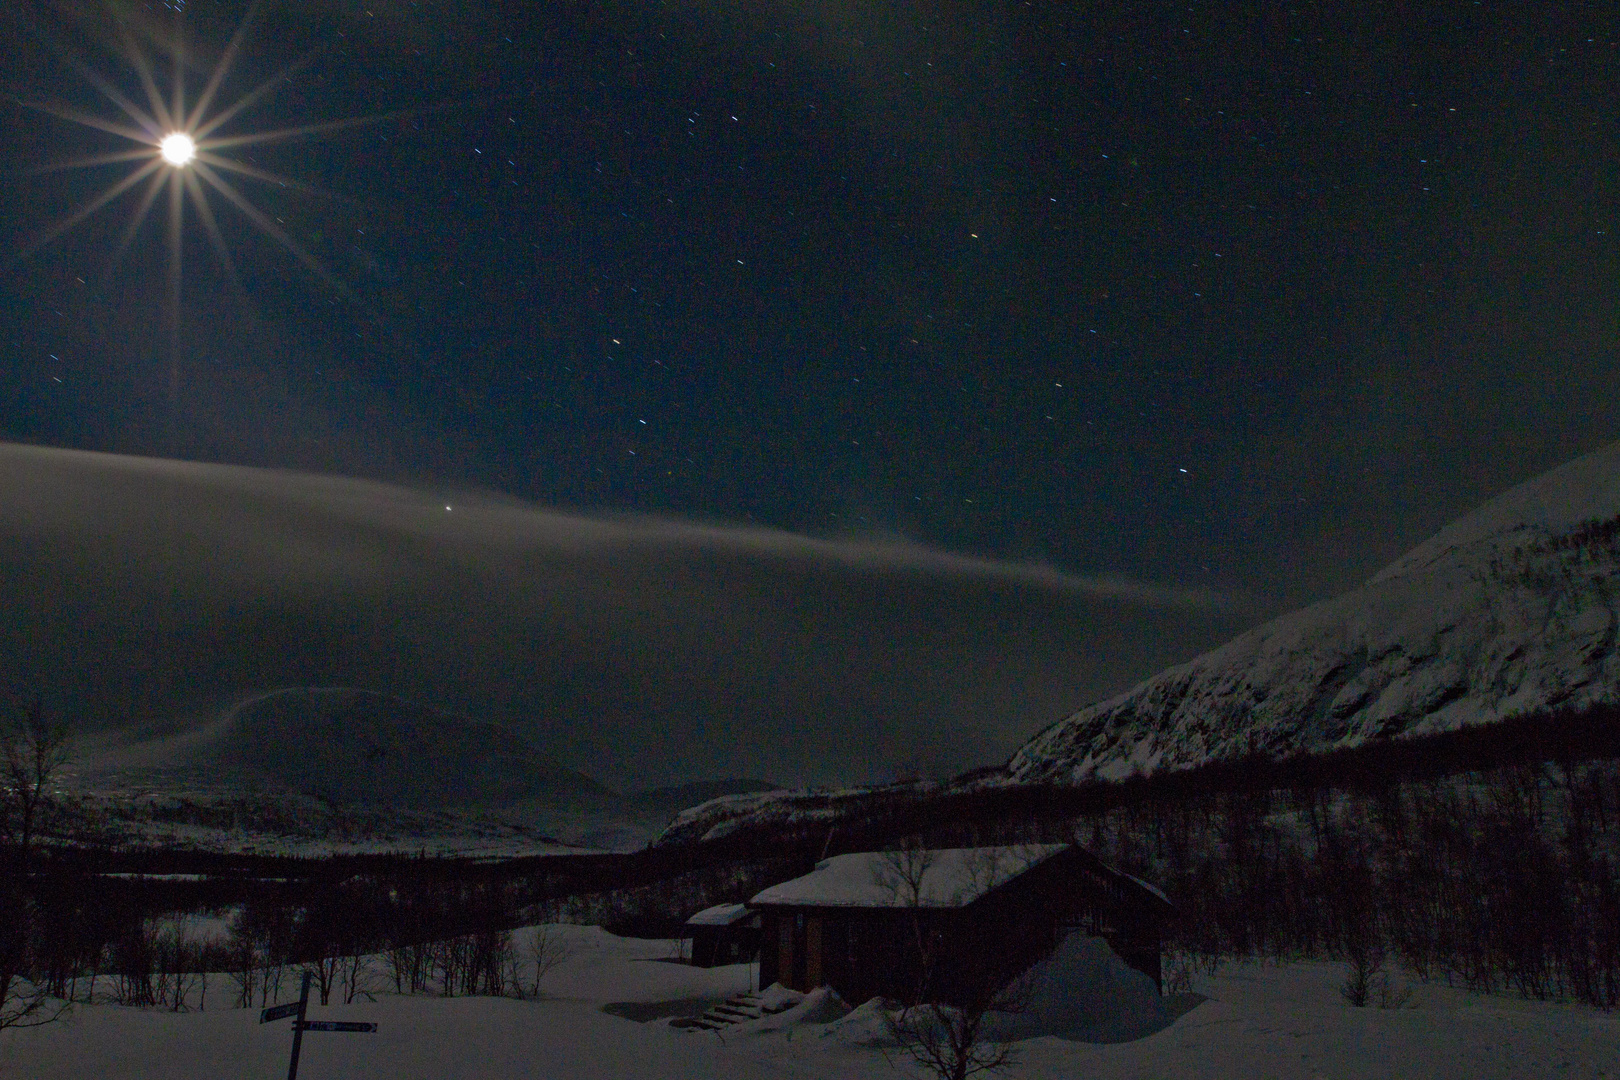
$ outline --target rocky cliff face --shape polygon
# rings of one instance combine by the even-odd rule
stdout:
[[[1016,781],[1071,781],[1191,766],[1257,749],[1274,753],[1328,750],[1376,739],[1455,729],[1546,707],[1620,699],[1620,657],[1615,648],[1620,611],[1620,442],[1509,491],[1448,526],[1354,591],[1281,617],[1183,665],[1169,669],[1112,699],[1087,707],[1039,734],[1013,756],[1008,771]]]

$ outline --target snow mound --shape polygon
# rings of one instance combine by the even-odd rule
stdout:
[[[1047,1036],[1088,1043],[1118,1043],[1138,1040],[1166,1028],[1181,1014],[1168,1009],[1152,979],[1125,964],[1103,938],[1071,934],[1044,960],[1033,967],[1009,992],[1014,1010],[986,1012],[981,1029],[985,1040],[1012,1042]],[[924,1006],[891,1012],[880,998],[873,998],[826,1025],[822,1036],[853,1045],[888,1048],[897,1045],[893,1026],[924,1032],[955,1011],[945,1006]]]
[[[1019,986],[1022,1007],[1017,1012],[992,1014],[986,1024],[992,1038],[1021,1039],[1049,1035],[1085,1042],[1110,1043],[1133,1041],[1165,1028],[1174,1018],[1168,1015],[1153,979],[1125,964],[1103,938],[1070,934],[1049,957],[1030,969]]]
[[[881,998],[874,997],[849,1012],[844,1016],[828,1024],[822,1035],[850,1045],[874,1047],[891,1047],[896,1045],[890,1026],[890,1014]]]
[[[803,993],[787,988],[777,981],[759,994],[759,1004],[764,1011],[770,1013],[779,1013],[801,1002],[806,997]]]
[[[771,1000],[778,1001],[787,1000],[786,995],[794,995],[800,999],[790,1007],[773,1014],[767,1009],[767,1014],[758,1019],[740,1023],[727,1030],[726,1035],[757,1036],[772,1034],[810,1025],[825,1025],[838,1020],[851,1012],[849,1005],[832,989],[824,986],[802,995],[788,989]],[[782,989],[777,983],[771,990]]]

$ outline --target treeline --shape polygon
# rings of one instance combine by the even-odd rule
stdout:
[[[1509,990],[1535,999],[1568,998],[1611,1010],[1620,1004],[1620,762],[1612,760],[1565,766],[1524,763],[1445,778],[1391,781],[1388,785],[1228,792],[1182,799],[1145,801],[1072,823],[1072,830],[1092,851],[1161,884],[1183,912],[1171,931],[1173,943],[1201,955],[1342,959],[1366,970],[1388,954],[1423,979],[1439,978],[1482,991]]]
[[[322,1006],[335,997],[347,1004],[382,991],[409,994],[504,996],[522,999],[537,997],[546,972],[565,955],[558,938],[544,927],[531,931],[520,949],[511,930],[484,930],[424,941],[394,944],[325,935],[323,946],[295,945],[285,933],[247,912],[239,915],[227,936],[197,937],[183,918],[143,919],[110,941],[97,941],[72,952],[46,945],[23,970],[48,996],[66,1003],[112,1002],[121,1005],[183,1011],[207,1009],[212,978],[215,1007],[253,1008],[275,1003],[297,987],[298,975],[307,971]]]
[[[1352,748],[1277,756],[1258,742],[1244,755],[1191,768],[1111,781],[1094,779],[1078,785],[1012,784],[1001,767],[978,768],[944,784],[902,785],[857,793],[817,792],[783,794],[772,814],[738,818],[722,841],[667,843],[672,854],[690,850],[695,858],[743,858],[774,850],[824,850],[829,854],[878,849],[899,836],[931,832],[942,823],[991,829],[1004,822],[1058,822],[1087,818],[1144,802],[1191,800],[1222,793],[1335,788],[1374,790],[1398,781],[1417,781],[1526,763],[1565,765],[1596,759],[1620,758],[1620,705],[1604,704],[1578,709],[1550,710],[1468,728],[1414,737],[1382,739]]]
[[[389,985],[403,992],[508,992],[534,984],[518,974],[511,930],[544,922],[581,922],[643,936],[671,936],[690,913],[714,903],[744,900],[767,885],[804,873],[823,855],[884,848],[909,835],[934,846],[1072,840],[1163,887],[1182,911],[1169,944],[1196,957],[1261,956],[1343,959],[1369,971],[1390,956],[1425,978],[1444,978],[1473,988],[1579,1000],[1608,1009],[1620,1004],[1620,707],[1601,706],[1313,756],[1274,759],[1260,746],[1244,758],[1151,777],[1071,787],[1007,785],[993,770],[929,789],[915,785],[837,801],[837,813],[740,827],[718,842],[669,844],[625,855],[556,856],[495,862],[372,855],[315,860],[60,848],[40,850],[26,882],[13,876],[6,895],[27,906],[25,957],[19,969],[63,997],[106,991],[127,1002],[186,1007],[208,989],[185,974],[235,972],[229,994],[237,1004],[274,999],[284,972],[315,964],[322,994],[339,992],[355,956],[387,956]],[[165,936],[165,913],[221,911],[233,911],[229,942],[203,945]]]
[[[1394,959],[1423,979],[1441,979],[1483,991],[1506,990],[1534,998],[1568,998],[1609,1010],[1620,1004],[1620,706],[1601,705],[1522,716],[1498,724],[1311,755],[1274,758],[1257,746],[1248,756],[1184,771],[1073,787],[1003,787],[989,770],[909,803],[892,792],[838,818],[791,826],[785,839],[801,845],[821,837],[828,853],[879,848],[909,834],[935,847],[1071,840],[1163,887],[1182,910],[1168,944],[1207,963],[1225,956],[1347,960],[1364,977]],[[742,826],[730,839],[740,843],[750,832]]]
[[[533,995],[548,952],[521,951],[513,943],[513,930],[545,923],[599,924],[616,933],[653,937],[677,936],[686,917],[710,903],[747,898],[771,883],[808,871],[811,861],[790,851],[756,859],[693,859],[694,852],[659,852],[636,856],[562,857],[494,862],[373,856],[324,860],[261,860],[209,855],[192,861],[177,853],[91,853],[42,850],[25,882],[9,874],[8,908],[22,912],[10,969],[63,1001],[109,999],[123,1004],[176,1008],[202,1007],[209,994],[206,972],[231,974],[231,1000],[243,1006],[275,1000],[287,972],[310,970],[323,1001],[336,985],[352,997],[365,955],[385,957],[388,973],[382,988],[408,993]],[[201,939],[185,930],[202,917],[228,920],[230,933]],[[134,863],[154,876],[106,868]],[[248,868],[281,876],[248,876]]]
[[[1145,797],[1085,813],[1020,815],[939,825],[921,834],[931,846],[1076,841],[1104,859],[1161,886],[1178,906],[1180,915],[1168,928],[1168,949],[1209,969],[1223,956],[1348,960],[1362,985],[1392,959],[1421,978],[1539,999],[1570,999],[1610,1010],[1620,1005],[1620,758],[1580,761],[1523,761],[1446,775],[1393,775],[1381,781],[1357,772],[1349,778],[1285,787],[1245,784],[1218,789],[1164,786]]]

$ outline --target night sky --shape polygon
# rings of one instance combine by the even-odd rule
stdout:
[[[20,254],[0,275],[0,439],[363,477],[420,487],[480,491],[571,512],[640,514],[849,540],[894,539],[936,550],[1231,598],[1244,613],[1157,636],[1116,674],[1136,678],[1259,618],[1351,586],[1490,494],[1616,438],[1620,366],[1620,14],[1612,3],[1379,3],[735,2],[554,3],[307,0],[263,6],[219,92],[221,107],[316,50],[275,92],[220,130],[222,136],[389,113],[377,122],[227,152],[304,186],[236,180],[323,268],[315,273],[220,198],[212,201],[241,286],[238,290],[188,205],[179,365],[171,371],[162,200],[112,269],[139,190],[33,251],[33,238],[133,169],[130,163],[37,174],[37,166],[129,145],[22,104],[40,101],[117,121],[120,111],[64,59],[70,55],[144,102],[113,28],[125,24],[170,85],[173,10],[162,5],[23,2],[0,18],[6,100],[0,103],[0,238]],[[183,11],[193,94],[248,11],[238,0],[192,0]]]

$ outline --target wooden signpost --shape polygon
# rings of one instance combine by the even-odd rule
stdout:
[[[312,973],[306,970],[303,975],[299,1001],[262,1009],[260,1019],[261,1024],[291,1016],[296,1018],[293,1025],[293,1042],[287,1080],[296,1080],[301,1049],[302,1035],[306,1031],[351,1032],[375,1033],[378,1028],[377,1023],[328,1021],[309,1021],[305,1019],[309,995]]]

